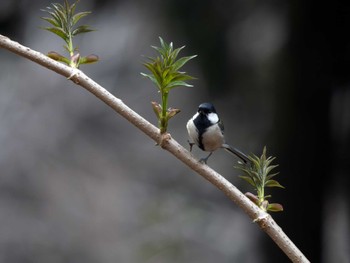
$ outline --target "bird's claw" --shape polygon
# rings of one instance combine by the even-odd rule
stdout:
[[[203,164],[207,164],[207,159],[209,158],[202,158],[198,160],[200,161],[199,162]]]
[[[208,156],[204,158],[202,158],[198,161],[204,164],[207,164],[207,161],[212,154],[212,152],[210,152]]]

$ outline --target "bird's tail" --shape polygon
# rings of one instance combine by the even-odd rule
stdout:
[[[227,144],[223,144],[222,147],[227,151],[235,155],[240,158],[243,162],[247,164],[248,163],[250,162],[249,158],[243,153],[237,149]]]

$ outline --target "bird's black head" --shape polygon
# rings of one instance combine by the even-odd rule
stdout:
[[[200,104],[198,108],[198,111],[199,113],[208,115],[210,113],[216,113],[216,111],[214,105],[210,103],[206,102],[201,104]]]

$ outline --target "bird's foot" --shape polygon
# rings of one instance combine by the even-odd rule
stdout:
[[[207,164],[207,159],[209,158],[202,158],[198,160],[200,161],[199,162],[203,164]]]
[[[198,161],[204,164],[207,164],[207,161],[212,154],[212,152],[210,152],[208,156],[204,158],[202,158]]]

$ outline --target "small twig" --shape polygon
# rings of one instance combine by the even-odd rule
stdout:
[[[78,69],[74,69],[53,60],[39,52],[35,51],[16,42],[12,41],[8,38],[0,35],[0,47],[4,48],[45,67],[69,79],[78,85],[82,86],[109,106],[152,139],[164,149],[168,151],[194,171],[214,185],[245,211],[246,214],[264,230],[293,262],[309,262],[303,254],[294,244],[276,223],[271,216],[259,208],[234,186],[222,176],[208,166],[199,162],[182,146],[178,142],[171,138],[170,134],[160,134],[159,128],[157,128],[131,109],[120,100],[114,96],[101,86],[95,82]]]

